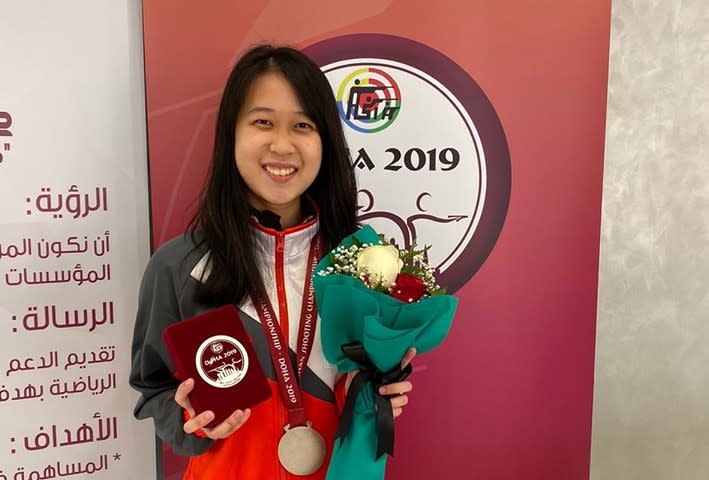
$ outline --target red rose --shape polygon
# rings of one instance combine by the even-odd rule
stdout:
[[[409,274],[401,273],[396,277],[395,286],[391,291],[390,296],[407,303],[418,301],[423,295],[427,293],[427,288],[422,280]]]

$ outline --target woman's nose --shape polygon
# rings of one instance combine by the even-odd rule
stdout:
[[[269,148],[269,152],[279,155],[288,155],[294,153],[295,149],[290,133],[281,129],[277,129],[279,130],[274,131],[274,135],[272,139]]]

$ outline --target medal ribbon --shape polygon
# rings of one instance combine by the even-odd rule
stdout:
[[[315,301],[314,289],[312,283],[312,274],[319,260],[321,252],[321,238],[316,234],[311,241],[304,287],[296,355],[297,371],[297,379],[294,374],[289,352],[289,347],[286,343],[275,314],[273,307],[266,294],[260,295],[251,294],[252,301],[258,313],[267,342],[282,398],[288,410],[288,420],[290,427],[300,426],[306,424],[305,410],[303,404],[300,382],[312,349],[313,339],[317,321],[317,311]]]

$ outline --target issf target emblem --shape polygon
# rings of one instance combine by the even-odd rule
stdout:
[[[340,116],[347,125],[354,130],[363,133],[374,133],[384,130],[393,124],[397,117],[401,107],[401,91],[395,80],[386,72],[376,67],[364,67],[351,72],[341,83],[337,91],[336,96]]]

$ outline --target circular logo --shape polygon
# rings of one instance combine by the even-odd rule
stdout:
[[[382,69],[371,66],[352,69],[340,83],[335,93],[340,116],[347,126],[360,133],[374,133],[384,130],[394,122],[401,106],[401,92],[394,78]]]
[[[219,388],[227,388],[235,385],[242,381],[248,371],[249,361],[247,353],[244,347],[238,340],[226,335],[217,335],[205,340],[198,349],[195,360],[197,370],[202,379],[210,385]]]
[[[417,42],[388,35],[362,34],[329,39],[306,48],[305,52],[318,62],[331,83],[337,101],[359,186],[358,218],[393,240],[402,247],[431,245],[427,259],[437,269],[439,283],[453,294],[475,274],[493,249],[504,223],[509,202],[511,183],[510,157],[502,125],[491,103],[480,87],[463,69],[438,51]]]

